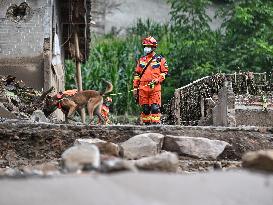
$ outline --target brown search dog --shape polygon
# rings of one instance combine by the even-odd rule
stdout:
[[[78,91],[77,93],[71,96],[66,94],[61,93],[61,92],[53,96],[48,96],[46,99],[46,105],[43,111],[44,111],[45,115],[48,116],[52,113],[58,108],[60,108],[65,115],[65,120],[67,124],[69,119],[74,115],[75,111],[87,106],[88,113],[90,118],[90,124],[92,123],[94,116],[94,114],[97,115],[100,120],[104,125],[106,123],[104,118],[102,117],[101,112],[101,107],[103,103],[103,96],[113,90],[113,85],[109,82],[105,80],[101,80],[103,81],[107,84],[107,88],[104,92],[93,90]]]

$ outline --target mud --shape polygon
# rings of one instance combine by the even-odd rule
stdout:
[[[128,125],[120,126],[116,125],[110,126],[97,126],[75,125],[40,123],[31,123],[27,121],[10,120],[0,123],[0,167],[16,167],[39,164],[52,161],[60,161],[61,154],[69,147],[74,144],[75,139],[80,138],[97,138],[117,143],[122,142],[138,134],[149,132],[154,132],[161,133],[165,135],[169,134],[174,135],[184,135],[192,137],[205,137],[211,139],[223,140],[230,143],[232,147],[224,151],[218,161],[204,161],[180,156],[181,162],[181,171],[203,171],[220,168],[240,167],[240,161],[242,154],[247,151],[264,149],[269,148],[273,148],[272,128],[258,128],[252,127],[246,128],[206,127],[194,127],[172,126],[138,126]]]

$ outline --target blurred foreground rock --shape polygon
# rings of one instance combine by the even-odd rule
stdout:
[[[152,156],[139,159],[135,161],[135,164],[137,168],[144,170],[156,171],[171,172],[176,172],[178,168],[179,164],[179,160],[176,154],[174,153],[167,152],[163,152],[155,156]]]
[[[23,179],[19,180],[11,179],[5,179],[1,180],[0,193],[0,204],[7,205],[21,204],[34,205],[46,205],[50,204],[61,205],[89,204],[110,205],[116,204],[121,205],[179,205],[183,204],[192,205],[217,205],[221,204],[238,205],[273,205],[272,193],[273,187],[273,176],[268,174],[256,173],[241,171],[230,171],[228,172],[214,172],[198,174],[186,175],[141,172],[137,173],[123,173],[111,175],[91,175],[78,177],[72,176],[67,176],[48,178]]]
[[[63,162],[64,164],[64,168],[70,172],[73,172],[85,169],[89,170],[94,169],[98,169],[100,166],[100,154],[99,150],[96,145],[89,144],[91,145],[84,144],[86,145],[77,145],[67,149],[62,155]]]
[[[74,144],[77,145],[96,145],[99,149],[101,154],[105,154],[113,156],[119,156],[119,153],[120,149],[118,145],[111,142],[109,142],[95,138],[91,139],[76,139]]]
[[[125,160],[120,158],[111,158],[113,159],[102,160],[101,167],[100,171],[104,173],[108,173],[124,171],[130,171],[134,172],[138,171],[136,167],[133,162],[129,160]]]
[[[252,169],[264,171],[268,171],[273,172],[273,149],[269,149],[271,150],[264,150],[249,152],[242,156],[242,165],[243,167]]]

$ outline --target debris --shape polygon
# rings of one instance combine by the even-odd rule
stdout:
[[[3,114],[6,118],[23,118],[29,119],[35,110],[42,110],[45,105],[44,100],[47,94],[49,94],[53,89],[53,87],[45,92],[41,92],[29,87],[25,86],[24,81],[16,81],[16,77],[8,75],[10,76],[0,76],[0,105],[1,109],[5,109],[12,113],[9,115]],[[1,116],[2,116],[2,112],[0,112]]]

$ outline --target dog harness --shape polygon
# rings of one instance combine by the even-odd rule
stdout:
[[[65,94],[61,93],[58,93],[56,97],[57,97],[58,101],[58,103],[56,105],[58,109],[62,109],[62,107],[61,103],[63,99],[63,95]]]
[[[61,104],[63,100],[64,99],[66,99],[62,96],[66,95],[67,96],[73,96],[79,91],[76,89],[72,89],[74,90],[68,90],[63,92],[59,92],[56,96],[58,100],[58,103],[56,105],[58,109],[62,109],[62,104]]]

